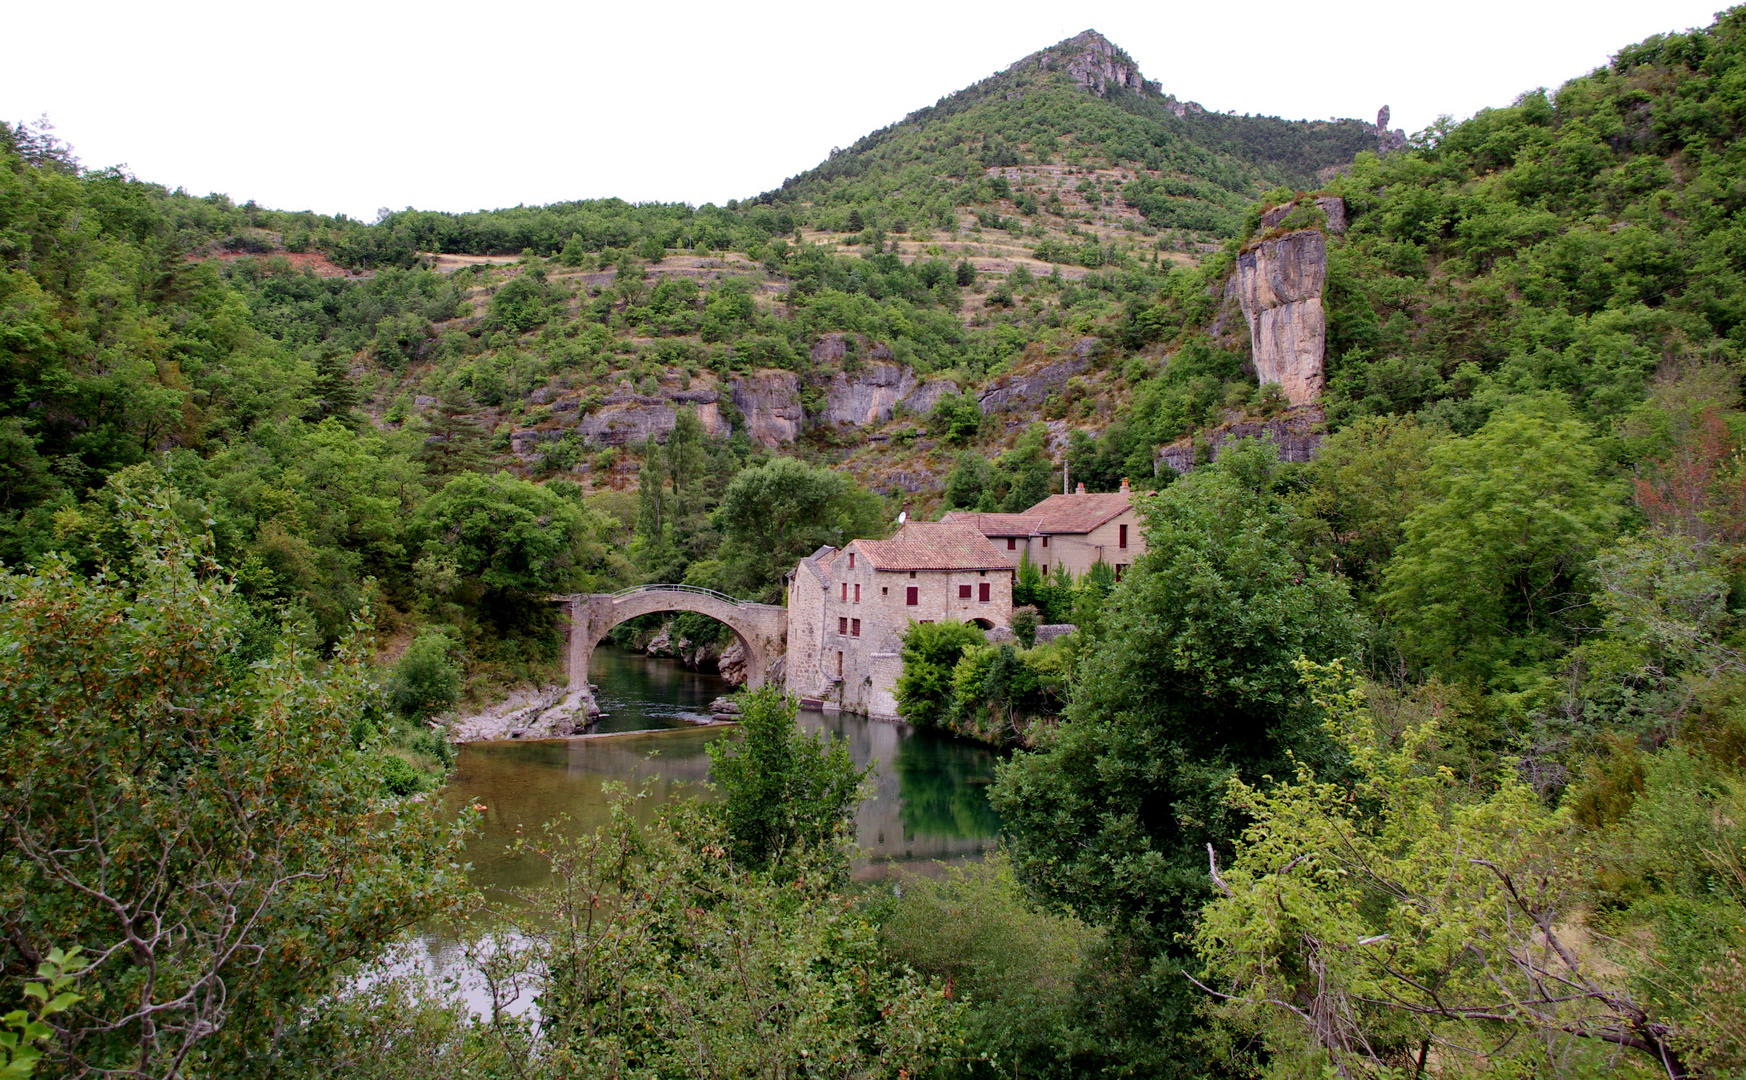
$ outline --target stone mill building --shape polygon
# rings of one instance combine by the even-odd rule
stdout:
[[[949,513],[939,522],[907,522],[888,540],[855,539],[840,549],[826,545],[804,559],[787,575],[787,621],[786,688],[810,705],[883,718],[896,718],[895,686],[902,669],[901,636],[911,624],[950,620],[974,623],[987,631],[1010,626],[1014,577],[1025,554],[1041,569],[1063,565],[1076,577],[1101,560],[1122,573],[1144,550],[1126,482],[1119,493],[1053,495],[1020,514]]]

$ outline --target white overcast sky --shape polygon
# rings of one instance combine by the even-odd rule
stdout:
[[[1028,0],[883,0],[877,3],[546,2],[542,0],[392,3],[357,0],[23,3],[7,11],[0,74],[0,115],[15,121],[47,113],[87,167],[124,163],[137,177],[275,207],[372,217],[379,206],[461,210],[614,195],[635,201],[722,202],[763,192],[860,136],[1089,26],[1125,48],[1166,91],[1215,109],[1295,117],[1370,116],[1389,103],[1394,125],[1415,132],[1444,112],[1459,117],[1594,69],[1620,47],[1659,32],[1709,24],[1718,0],[1468,0],[1462,3],[1110,0],[1093,6]]]

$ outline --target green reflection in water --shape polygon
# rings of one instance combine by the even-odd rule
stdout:
[[[676,662],[603,647],[595,653],[590,676],[600,688],[604,730],[643,732],[567,740],[479,743],[461,746],[454,775],[441,796],[453,811],[472,804],[484,806],[480,835],[468,843],[474,883],[486,888],[527,888],[541,884],[545,875],[537,860],[511,855],[509,848],[519,836],[537,837],[546,822],[568,814],[567,831],[579,835],[607,821],[606,782],[619,781],[636,790],[647,783],[649,795],[637,816],[648,821],[666,801],[708,795],[706,746],[717,739],[734,737],[734,727],[699,728],[683,721],[683,713],[705,713],[708,701],[729,688],[717,677],[689,672]],[[857,839],[866,854],[856,865],[857,877],[877,877],[888,863],[957,862],[991,850],[1000,824],[985,798],[995,758],[987,749],[896,724],[837,714],[803,713],[799,721],[807,731],[825,730],[846,740],[854,762],[876,767],[874,793],[856,812]]]

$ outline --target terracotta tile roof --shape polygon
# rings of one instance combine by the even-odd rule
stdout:
[[[982,533],[970,525],[952,522],[909,522],[887,541],[857,540],[851,545],[864,554],[875,570],[933,570],[1010,569],[1010,561],[1005,552],[995,548]]]
[[[801,560],[801,565],[809,569],[821,586],[828,586],[828,578],[825,572],[839,550],[829,545],[823,545],[809,556],[805,557]]]
[[[1071,534],[1087,533],[1130,508],[1130,495],[1127,491],[1114,493],[1052,495],[1025,511],[1023,515],[1038,519],[1040,532],[1052,534],[1062,533]]]
[[[985,513],[966,511],[952,511],[942,516],[941,522],[966,524],[976,528],[986,537],[1027,537],[1036,533],[1041,522],[1039,518],[1029,514]]]

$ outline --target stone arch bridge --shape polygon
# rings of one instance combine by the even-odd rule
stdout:
[[[638,616],[667,611],[700,613],[724,623],[737,635],[746,653],[746,688],[755,688],[764,682],[770,665],[786,651],[787,612],[784,607],[746,602],[709,589],[678,584],[653,584],[629,588],[612,594],[581,594],[551,597],[566,606],[570,620],[568,652],[568,690],[561,708],[573,713],[579,709],[595,713],[587,677],[592,651],[614,626]]]

